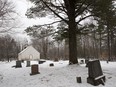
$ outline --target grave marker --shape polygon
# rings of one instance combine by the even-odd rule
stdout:
[[[88,75],[89,75],[87,79],[87,83],[89,83],[95,86],[100,85],[98,84],[103,84],[104,85],[105,80],[105,76],[103,74],[99,60],[95,60],[93,61],[89,61],[88,64]]]
[[[35,65],[31,65],[31,74],[29,75],[33,75],[40,74],[38,68],[38,64],[33,64]]]
[[[27,63],[26,67],[30,67],[30,61],[27,61]]]
[[[54,64],[52,63],[50,63],[49,66],[54,66]]]
[[[88,65],[89,59],[85,59],[86,67],[88,67]]]
[[[22,67],[21,63],[22,62],[18,60],[17,62],[16,60],[16,64],[15,68],[21,68]]]
[[[77,81],[77,83],[82,83],[81,77],[76,77]]]

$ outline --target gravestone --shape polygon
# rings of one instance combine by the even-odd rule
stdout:
[[[88,65],[89,59],[85,59],[86,67],[88,67]]]
[[[52,63],[50,63],[49,66],[54,66],[54,64]]]
[[[38,68],[38,64],[33,64],[35,65],[31,65],[31,74],[29,75],[33,75],[40,74]]]
[[[105,80],[105,76],[104,76],[101,68],[100,61],[99,60],[95,60],[93,61],[89,61],[88,64],[88,75],[89,75],[87,79],[87,83],[89,83],[95,86],[100,85],[98,84],[103,84],[104,85]]]
[[[27,63],[26,67],[30,67],[30,61],[27,61]]]
[[[82,83],[81,77],[76,77],[77,81],[77,83]]]
[[[18,60],[17,62],[16,60],[16,66],[14,67],[18,68],[21,68],[22,67],[21,63],[22,62]]]
[[[84,60],[80,60],[80,64],[84,64]]]
[[[38,60],[39,64],[42,64],[47,61],[44,60],[40,60],[39,62]]]

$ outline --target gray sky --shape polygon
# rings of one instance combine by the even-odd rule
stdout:
[[[25,15],[25,14],[27,10],[27,8],[31,7],[33,5],[29,2],[26,1],[28,0],[10,0],[14,2],[12,3],[14,3],[16,12],[19,14],[18,18],[19,22],[18,20],[18,27],[20,27],[14,30],[19,33],[16,33],[16,36],[19,38],[24,38],[22,37],[27,38],[29,37],[24,33],[24,31],[28,26],[38,25],[36,24],[43,24],[50,23],[54,20],[51,20],[47,18],[43,18],[39,19],[40,18],[28,19]]]
[[[20,15],[19,18],[21,23],[23,23],[23,27],[28,27],[28,26],[31,26],[36,24],[45,24],[45,23],[49,23],[53,21],[47,18],[41,18],[40,20],[39,18],[29,19],[25,15],[25,14],[27,10],[27,8],[31,7],[31,3],[27,2],[27,0],[11,0],[14,1],[15,6],[16,5],[16,10],[17,12]],[[45,19],[47,19],[45,20]],[[48,20],[46,21],[46,20]]]

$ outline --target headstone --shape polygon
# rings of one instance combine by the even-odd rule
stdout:
[[[82,83],[81,77],[76,77],[77,81],[77,83]]]
[[[38,60],[39,64],[42,64],[47,61],[44,60],[40,60],[39,62]]]
[[[33,64],[35,65],[31,65],[31,74],[29,75],[33,75],[40,74],[38,68],[38,64]]]
[[[30,61],[27,61],[27,63],[26,67],[30,67]]]
[[[16,60],[16,66],[14,67],[18,68],[21,68],[22,67],[21,63],[22,62],[18,60],[17,62]]]
[[[84,64],[84,60],[80,60],[80,64]]]
[[[109,63],[108,59],[107,62],[108,63]]]
[[[95,86],[100,85],[98,84],[103,84],[104,85],[105,80],[105,76],[103,74],[99,60],[95,60],[93,61],[89,61],[88,64],[88,75],[89,75],[87,79],[87,82]]]
[[[88,67],[88,65],[89,59],[85,59],[86,67]]]
[[[50,63],[49,66],[54,66],[54,64],[52,63]]]

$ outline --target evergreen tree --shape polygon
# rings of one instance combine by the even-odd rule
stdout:
[[[99,0],[95,1],[97,0],[29,0],[36,5],[29,9],[28,8],[26,15],[31,18],[36,17],[44,17],[49,15],[53,15],[53,17],[55,17],[59,18],[59,21],[56,22],[59,22],[64,21],[68,26],[67,33],[68,31],[69,47],[69,63],[72,64],[78,63],[77,58],[77,32],[79,32],[82,30],[78,28],[82,23],[83,20],[92,16],[98,15],[98,16],[102,14],[98,12],[95,10],[100,10],[101,12],[101,4],[103,7],[104,3],[102,2],[108,3],[106,2],[110,3],[107,1]],[[51,24],[53,24],[52,22]],[[93,14],[94,13],[96,14]]]

